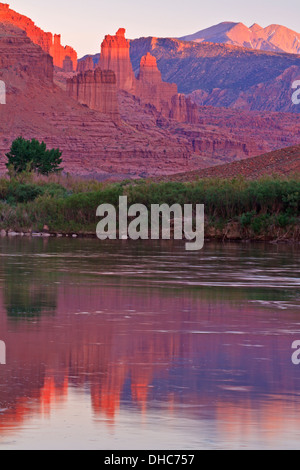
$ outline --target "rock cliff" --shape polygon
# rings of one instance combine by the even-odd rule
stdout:
[[[0,3],[0,22],[6,22],[18,27],[26,32],[27,36],[32,40],[32,42],[38,45],[46,52],[52,56],[54,65],[60,68],[63,68],[64,61],[68,56],[72,62],[72,69],[76,71],[77,65],[77,54],[75,50],[69,46],[61,46],[61,36],[44,31],[35,25],[33,21],[25,16],[20,14],[9,8],[8,4]]]
[[[139,99],[142,104],[154,106],[164,117],[174,119],[181,122],[198,123],[198,111],[197,106],[183,96],[179,96],[176,84],[164,82],[158,68],[156,58],[149,53],[141,58],[139,74],[136,79],[134,74],[130,58],[130,43],[125,37],[125,29],[120,28],[115,36],[107,35],[102,43],[99,67],[103,70],[109,69],[115,72],[117,79],[117,85],[119,89],[130,93]]]
[[[111,70],[115,72],[117,79],[118,88],[129,92],[133,92],[135,88],[135,77],[133,72],[129,54],[130,46],[129,42],[125,38],[125,29],[120,28],[115,36],[107,35],[102,43],[100,60],[98,66],[103,70]]]
[[[80,103],[70,98],[64,90],[53,84],[53,58],[30,40],[24,31],[9,23],[0,21],[0,80],[4,80],[7,86],[7,104],[0,107],[0,171],[5,172],[5,155],[14,139],[21,135],[25,138],[43,140],[51,148],[60,148],[63,153],[63,167],[71,174],[91,176],[102,178],[108,177],[147,176],[172,174],[210,166],[264,153],[268,151],[300,143],[300,115],[295,114],[251,112],[231,109],[202,107],[197,125],[183,122],[163,116],[151,103],[144,105],[139,97],[119,89],[118,96],[121,121],[111,118],[112,89],[118,87],[113,72],[97,71],[86,72],[74,80],[75,92]],[[149,57],[142,61],[141,74],[143,82],[159,85],[159,75],[153,59]],[[177,94],[171,98],[177,102],[172,109],[173,114],[180,107],[180,114],[192,112],[187,101]],[[89,109],[87,103],[98,110]],[[101,96],[101,104],[96,100]],[[141,80],[135,79],[135,84]]]
[[[162,81],[161,72],[158,70],[156,58],[149,53],[141,58],[140,71],[136,83],[134,94],[139,97],[142,103],[147,104],[154,105],[157,110],[162,113],[162,115],[176,120],[180,122],[197,123],[199,119],[198,110],[197,106],[183,95],[179,95],[176,84],[167,83]]]
[[[114,122],[118,122],[120,119],[117,94],[116,76],[114,72],[110,71],[103,71],[98,68],[94,71],[90,70],[79,74],[67,81],[67,91],[69,96],[79,101],[79,103],[87,105],[91,109],[96,110],[111,117]]]
[[[89,56],[84,59],[80,61],[78,61],[77,70],[77,72],[85,72],[89,70],[94,70],[95,66],[94,68],[93,56]]]

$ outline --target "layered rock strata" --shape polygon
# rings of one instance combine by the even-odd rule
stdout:
[[[91,70],[77,75],[67,81],[67,91],[69,96],[92,109],[98,111],[111,117],[113,121],[118,122],[120,118],[118,103],[117,93],[116,74],[112,71],[103,71],[98,68],[94,71]]]
[[[52,56],[54,65],[60,68],[63,68],[64,61],[68,56],[72,62],[72,70],[76,70],[77,66],[77,53],[71,46],[61,46],[61,35],[53,34],[49,32],[45,32],[35,25],[33,21],[25,16],[20,14],[9,8],[9,4],[0,3],[0,22],[5,23],[9,23],[20,28],[25,32],[32,42],[38,45],[46,52]]]

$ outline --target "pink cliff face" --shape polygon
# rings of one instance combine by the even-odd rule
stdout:
[[[73,72],[73,61],[72,61],[70,56],[66,56],[63,62],[63,71],[67,73]]]
[[[155,106],[157,110],[161,112],[163,116],[171,118],[181,122],[186,122],[196,124],[199,120],[197,106],[191,103],[190,99],[186,99],[184,95],[179,95],[178,92],[177,85],[163,82],[161,74],[158,68],[156,58],[149,53],[147,55],[142,57],[140,65],[140,70],[136,85],[136,95],[146,104],[151,104]]]
[[[120,30],[115,36],[108,36],[104,42],[103,49],[107,57],[115,60],[115,68],[123,72],[123,81],[131,80],[131,93],[125,92],[116,85],[122,81],[117,73],[111,70],[94,69],[91,58],[87,61],[93,69],[85,71],[68,82],[68,96],[64,87],[57,86],[57,72],[53,84],[53,58],[42,49],[54,45],[61,52],[60,38],[57,34],[54,41],[51,33],[40,34],[36,28],[36,43],[28,37],[24,29],[13,25],[11,21],[1,20],[5,14],[13,15],[10,9],[0,4],[0,79],[7,83],[7,106],[0,106],[0,172],[6,173],[4,154],[8,152],[12,141],[20,135],[27,139],[34,137],[45,142],[52,148],[60,148],[63,153],[63,165],[66,171],[75,175],[96,176],[118,175],[123,179],[124,175],[145,176],[154,176],[180,173],[255,155],[285,146],[298,144],[300,132],[300,115],[274,113],[271,121],[269,113],[250,113],[239,110],[205,107],[201,109],[201,118],[197,118],[197,107],[183,95],[178,94],[176,85],[163,82],[155,58],[149,54],[142,58],[139,78],[134,77],[129,56],[130,43],[125,40],[124,30]],[[73,61],[64,48],[64,67],[68,69]],[[289,80],[298,72],[296,68],[286,72]],[[144,390],[135,388],[132,393],[142,396]],[[43,48],[37,42],[43,38]],[[29,25],[34,24],[27,19]]]
[[[196,106],[186,101],[184,95],[179,98],[177,85],[163,82],[161,74],[158,68],[156,58],[149,53],[141,58],[139,76],[135,78],[130,58],[130,44],[125,37],[125,29],[120,28],[115,36],[107,35],[102,43],[100,60],[98,65],[103,70],[111,70],[115,72],[117,81],[117,85],[119,89],[129,92],[136,97],[140,99],[143,104],[154,106],[164,117],[171,118],[184,122],[190,122],[195,123],[199,120],[196,110]]]
[[[79,62],[78,61],[77,72],[85,72],[89,70],[94,70],[95,67],[94,66],[93,58],[90,56],[84,59]]]
[[[147,55],[142,57],[140,65],[140,71],[138,79],[142,81],[143,82],[152,83],[152,84],[156,83],[158,84],[163,83],[162,81],[161,72],[158,70],[156,58],[149,53],[147,53]]]
[[[7,22],[24,30],[33,43],[39,45],[42,49],[53,57],[53,65],[63,69],[64,60],[67,56],[71,59],[73,71],[77,69],[77,54],[75,50],[69,46],[65,47],[61,45],[61,35],[53,35],[44,31],[35,25],[35,23],[30,19],[10,9],[8,4],[4,4],[0,3],[0,22]]]
[[[103,70],[113,70],[116,74],[118,88],[129,92],[133,92],[135,79],[129,55],[130,46],[129,42],[125,38],[125,29],[122,28],[118,30],[115,36],[107,35],[104,40],[101,46],[101,54],[98,66]]]
[[[113,71],[103,71],[98,68],[94,71],[90,70],[80,74],[68,80],[67,85],[67,91],[69,96],[83,104],[87,105],[91,109],[99,111],[104,114],[108,115],[114,122],[119,122],[120,118],[119,111],[117,93],[116,77]]]

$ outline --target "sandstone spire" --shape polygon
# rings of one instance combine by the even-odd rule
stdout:
[[[118,88],[130,92],[134,91],[135,77],[133,71],[129,53],[130,47],[130,43],[125,38],[125,29],[121,28],[117,32],[115,36],[107,35],[102,43],[100,60],[98,66],[103,70],[113,70],[116,74]]]
[[[162,83],[162,80],[161,73],[158,69],[156,57],[152,56],[148,51],[147,55],[142,57],[140,65],[140,70],[138,79],[142,81],[143,82],[152,84],[157,83]]]

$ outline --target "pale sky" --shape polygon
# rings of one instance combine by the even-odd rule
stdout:
[[[11,8],[31,18],[43,30],[61,34],[63,46],[67,44],[76,49],[80,57],[86,54],[93,54],[100,51],[100,45],[105,34],[114,34],[120,26],[127,29],[126,36],[131,39],[144,36],[178,37],[194,33],[205,28],[224,21],[242,22],[250,27],[255,22],[264,27],[270,24],[281,24],[300,33],[300,5],[299,0],[225,0],[92,0],[7,0]]]

